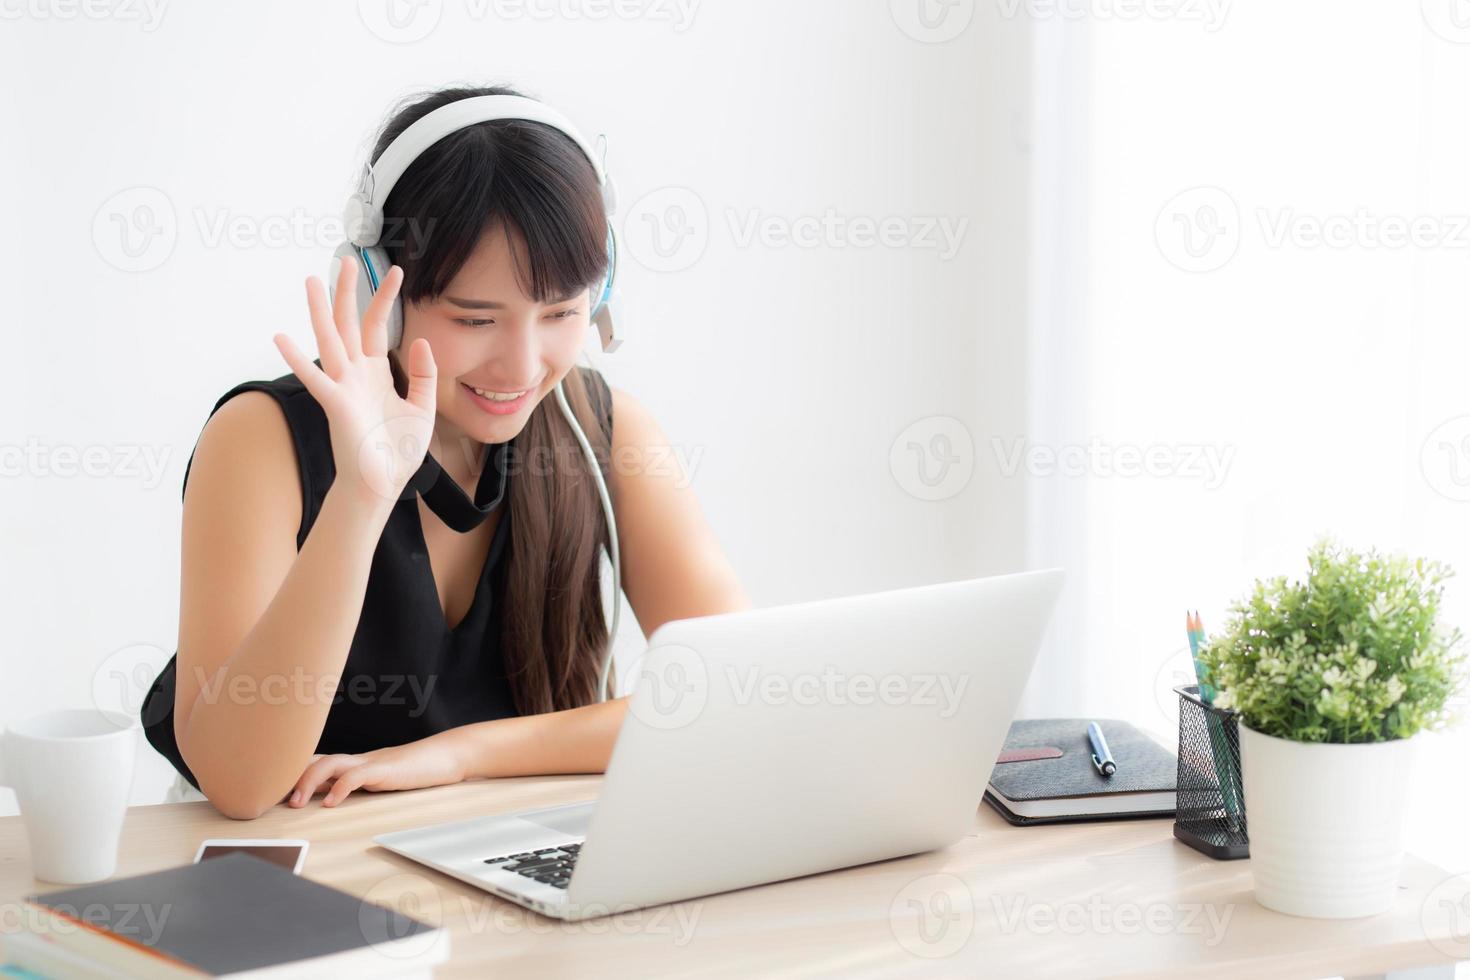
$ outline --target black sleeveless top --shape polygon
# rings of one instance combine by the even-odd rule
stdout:
[[[469,610],[453,629],[448,628],[434,581],[414,490],[424,492],[431,507],[447,481],[430,455],[389,516],[372,559],[362,609],[338,687],[315,751],[322,754],[359,753],[415,741],[451,728],[516,715],[499,648],[501,604],[510,549],[507,448],[512,442],[491,448],[474,502],[482,514],[494,509],[481,503],[484,489],[503,507]],[[302,518],[297,537],[298,550],[307,538],[335,474],[328,421],[319,404],[292,373],[272,380],[243,382],[219,398],[210,414],[240,392],[258,390],[269,393],[285,413],[295,450],[301,482]],[[141,721],[148,741],[197,789],[198,783],[178,750],[174,728],[177,652],[153,683],[141,706]],[[609,445],[612,431],[612,395],[600,373],[587,367],[581,369]],[[287,678],[273,690],[264,684],[253,692],[262,699],[295,697],[299,686],[311,697],[310,679]],[[205,685],[219,683],[213,674],[202,679]],[[468,508],[469,500],[455,488],[460,501]]]

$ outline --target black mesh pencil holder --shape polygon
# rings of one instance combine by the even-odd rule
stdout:
[[[1233,859],[1249,857],[1237,713],[1205,703],[1200,697],[1198,685],[1187,685],[1174,688],[1180,699],[1175,837],[1214,859]]]

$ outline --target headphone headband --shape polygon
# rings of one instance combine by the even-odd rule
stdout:
[[[596,326],[605,353],[616,351],[623,338],[619,296],[615,286],[617,247],[613,221],[616,203],[614,186],[593,146],[586,141],[565,116],[543,103],[522,96],[490,95],[462,99],[433,110],[407,127],[379,156],[378,160],[365,166],[358,189],[348,200],[343,214],[346,239],[333,256],[328,288],[333,296],[340,263],[345,260],[360,263],[362,273],[357,283],[359,315],[364,315],[389,265],[387,250],[378,246],[384,221],[383,206],[399,179],[419,155],[449,134],[480,122],[509,119],[537,122],[548,125],[572,139],[594,169],[607,217],[608,272],[604,282],[589,294],[591,322]],[[403,330],[401,302],[393,302],[388,323],[390,346],[398,346]]]
[[[556,129],[573,140],[593,167],[602,195],[605,213],[611,217],[616,205],[614,189],[595,150],[563,114],[545,104],[526,97],[507,95],[487,95],[458,100],[434,110],[414,122],[392,141],[375,162],[365,166],[358,190],[349,198],[343,215],[348,242],[361,246],[375,245],[381,236],[383,220],[382,207],[399,179],[417,157],[441,139],[460,129],[482,122],[511,119],[543,123]]]

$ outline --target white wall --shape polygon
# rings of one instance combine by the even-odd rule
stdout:
[[[8,204],[0,246],[9,383],[0,388],[0,447],[37,447],[4,483],[0,522],[1,722],[36,710],[119,697],[118,677],[135,696],[176,643],[180,490],[185,463],[214,400],[237,381],[286,373],[268,338],[282,328],[310,348],[301,279],[324,268],[340,206],[376,128],[398,96],[450,82],[512,81],[611,139],[607,162],[618,180],[626,256],[621,285],[633,312],[627,346],[600,366],[649,405],[690,461],[702,505],[759,605],[1016,569],[1024,562],[1023,489],[980,465],[961,488],[962,464],[929,501],[912,452],[897,437],[928,447],[949,415],[974,444],[993,426],[1012,431],[1025,423],[1027,226],[1027,24],[985,4],[937,8],[951,18],[925,28],[908,1],[620,3],[645,15],[627,19],[594,5],[436,0],[356,5],[163,3],[88,7],[111,15],[64,17],[60,4],[7,4],[0,36],[0,169]],[[849,227],[825,248],[740,238],[752,217],[789,229],[830,210],[845,221],[894,219],[906,245],[865,244]],[[136,797],[159,799],[171,773],[148,751]],[[94,447],[95,476],[57,475],[65,447]],[[132,260],[118,221],[163,230]],[[136,449],[164,463],[145,477],[124,462]],[[926,219],[963,231],[950,250]],[[676,248],[677,206],[694,219]]]
[[[1447,591],[1446,620],[1470,628],[1470,392],[1465,383],[1470,202],[1465,195],[1470,149],[1464,126],[1470,79],[1470,35],[1446,2],[1305,4],[1162,3],[1149,16],[1105,16],[1125,5],[1079,2],[1085,16],[1036,17],[1040,83],[1064,127],[1044,149],[1048,169],[1035,186],[1044,234],[1035,273],[1051,304],[1036,336],[1056,354],[1038,363],[1058,379],[1033,438],[1050,445],[1098,443],[1105,451],[1162,446],[1174,465],[1156,477],[1123,475],[1100,466],[1034,481],[1041,508],[1038,558],[1067,560],[1073,589],[1036,680],[1027,710],[1140,719],[1170,738],[1177,701],[1168,689],[1190,677],[1183,612],[1198,607],[1209,631],[1221,626],[1229,604],[1258,577],[1302,574],[1307,546],[1324,531],[1346,542],[1446,560],[1461,573]],[[1408,846],[1456,872],[1470,866],[1463,825],[1470,794],[1464,775],[1470,731],[1427,738]],[[1211,450],[1228,464],[1213,473],[1188,454]],[[1422,230],[1419,244],[1402,240],[1410,221]]]

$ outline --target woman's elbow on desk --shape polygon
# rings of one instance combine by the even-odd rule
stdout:
[[[194,769],[200,790],[213,807],[222,815],[233,820],[248,821],[258,818],[276,806],[286,801],[292,787],[285,788],[278,793],[262,793],[248,786],[226,788],[217,785]]]
[[[286,799],[292,787],[288,785],[276,791],[265,789],[259,776],[251,773],[221,771],[223,767],[209,760],[192,758],[181,736],[178,743],[180,753],[193,775],[198,789],[220,814],[231,819],[245,821],[256,819]]]
[[[209,802],[221,815],[233,820],[246,821],[257,819],[285,799],[285,792],[280,798],[273,801],[253,795],[212,790],[202,778],[199,788]]]

